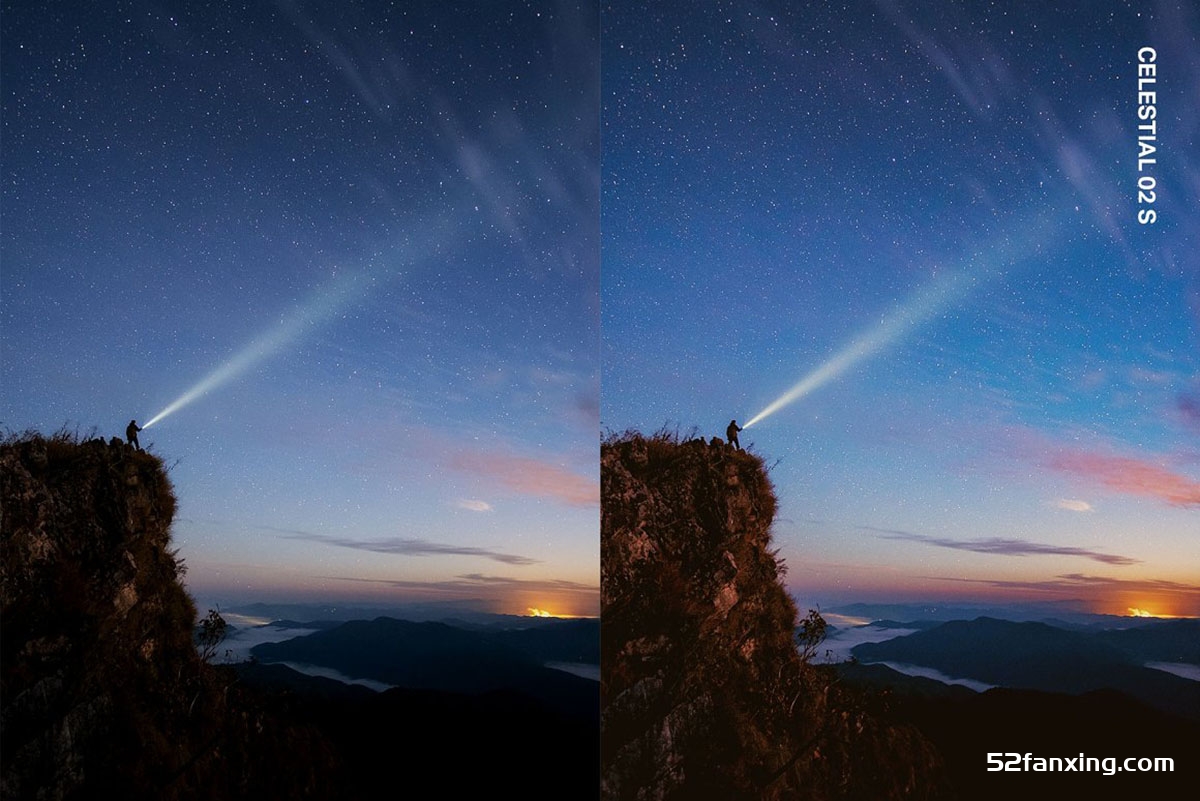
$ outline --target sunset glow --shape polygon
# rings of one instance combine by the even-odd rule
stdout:
[[[1190,616],[1184,615],[1178,615],[1152,612],[1148,610],[1136,607],[1130,607],[1128,610],[1128,616],[1142,618],[1169,619],[1180,619],[1187,618]]]

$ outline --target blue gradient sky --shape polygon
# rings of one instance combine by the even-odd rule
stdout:
[[[1091,611],[1200,615],[1200,227],[1200,21],[1193,3],[923,4],[881,1],[840,3],[609,5],[603,14],[602,425],[613,430],[698,427],[704,436],[722,435],[731,417],[743,423],[859,337],[892,331],[845,371],[740,435],[767,459],[781,502],[775,532],[801,605],[883,600],[1077,601]],[[1137,224],[1137,50],[1146,44],[1158,49],[1160,151],[1155,225]]]
[[[189,565],[188,584],[203,604],[272,600],[464,600],[497,612],[598,613],[598,23],[593,3],[489,4],[468,15],[440,3],[281,3],[4,3],[2,30],[3,108],[2,364],[0,422],[12,430],[72,428],[120,436],[131,416],[143,423],[209,373],[261,338],[277,341],[230,380],[141,434],[170,466],[180,503],[174,537]]]
[[[603,425],[653,430],[664,424],[720,434],[731,416],[744,421],[848,345],[900,320],[863,360],[743,434],[769,460],[782,503],[776,534],[801,603],[938,598],[1081,600],[1091,609],[1200,613],[1200,314],[1197,15],[1186,2],[944,7],[880,2],[641,5],[504,4],[467,16],[436,3],[260,3],[5,5],[0,22],[4,144],[0,247],[0,423],[11,429],[72,427],[117,436],[131,416],[144,421],[252,344],[289,333],[232,379],[142,434],[169,463],[181,502],[176,534],[201,603],[299,599],[467,601],[497,611],[595,612],[598,606],[596,433],[603,359]],[[1159,50],[1161,151],[1156,226],[1136,224],[1136,50],[1146,44]]]

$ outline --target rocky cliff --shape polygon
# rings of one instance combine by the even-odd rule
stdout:
[[[116,440],[79,442],[67,434],[47,437],[32,434],[9,438],[0,448],[0,726],[3,738],[0,795],[7,799],[142,798],[275,798],[328,796],[335,765],[320,734],[284,723],[236,685],[231,672],[214,668],[199,659],[194,645],[195,609],[180,581],[184,567],[169,545],[175,499],[160,459]]]
[[[628,433],[610,438],[602,447],[602,797],[607,801],[711,798],[820,799],[930,799],[949,795],[938,753],[914,728],[883,723],[865,712],[829,671],[808,665],[796,647],[797,610],[780,583],[783,566],[771,549],[771,526],[777,500],[760,458],[721,443]]]

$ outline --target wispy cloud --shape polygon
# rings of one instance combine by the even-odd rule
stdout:
[[[1074,499],[1058,499],[1054,504],[1057,508],[1065,510],[1084,513],[1093,511],[1093,507],[1086,501]]]
[[[1126,566],[1140,563],[1140,559],[1107,553],[1090,549],[1033,542],[1019,539],[999,538],[990,538],[974,540],[957,540],[935,537],[902,531],[861,526],[861,529],[875,532],[880,536],[887,539],[906,540],[951,549],[1009,556],[1052,555],[1077,556],[1112,565]]]
[[[1169,370],[1155,369],[1135,364],[1128,369],[1128,380],[1134,384],[1148,384],[1158,386],[1167,386],[1177,379],[1176,375]]]
[[[1107,596],[1117,591],[1130,593],[1168,595],[1200,603],[1200,585],[1155,579],[1123,579],[1074,573],[1059,575],[1051,579],[1031,581],[988,579],[976,579],[956,577],[930,577],[936,580],[989,585],[994,587],[1059,595]]]
[[[1121,249],[1128,264],[1135,264],[1136,260],[1114,210],[1121,208],[1119,189],[1101,167],[1102,160],[1097,157],[1088,146],[1077,141],[1068,133],[1069,128],[1056,118],[1053,104],[1043,98],[1035,98],[1034,105],[1036,111],[1035,120],[1041,133],[1039,140],[1043,147],[1048,149],[1059,171],[1080,195],[1099,224]]]
[[[525,494],[551,497],[571,505],[588,507],[599,505],[599,487],[595,482],[559,464],[532,458],[490,451],[464,451],[451,454],[447,465],[453,469],[485,477],[513,491]]]
[[[1047,463],[1051,468],[1086,480],[1098,482],[1111,490],[1126,494],[1154,498],[1173,506],[1188,507],[1200,507],[1200,482],[1153,462],[1138,458],[1075,450],[1048,455]]]
[[[595,450],[582,449],[584,443],[556,452],[536,452],[526,444],[514,443],[485,429],[470,430],[451,434],[434,429],[402,423],[382,422],[367,430],[361,426],[347,425],[335,433],[317,432],[314,436],[325,437],[331,448],[343,448],[352,469],[360,472],[393,476],[399,471],[413,471],[421,477],[452,470],[484,481],[468,484],[461,490],[476,496],[493,494],[500,488],[510,492],[579,507],[594,507],[599,505],[599,481],[586,473],[581,465],[596,465]]]
[[[1006,63],[979,38],[969,42],[939,42],[934,35],[919,28],[903,11],[895,0],[876,0],[876,4],[885,15],[898,26],[908,40],[936,69],[939,75],[948,80],[959,97],[980,117],[988,117],[999,100],[1010,91],[1011,79]]]
[[[452,545],[431,542],[419,539],[391,538],[380,540],[362,540],[324,535],[308,532],[262,526],[261,528],[277,532],[286,539],[294,539],[318,542],[334,546],[380,553],[411,556],[448,555],[477,556],[512,565],[525,565],[538,564],[539,560],[524,556],[505,553],[485,548]]]
[[[311,21],[292,0],[277,0],[276,4],[285,17],[292,22],[353,90],[362,102],[381,118],[385,119],[394,114],[400,100],[411,93],[413,81],[403,61],[392,45],[381,46],[379,42],[370,42],[363,34],[370,26],[354,26],[358,41],[378,46],[355,53],[349,42],[339,42],[335,34],[323,30]]]
[[[1060,430],[1056,439],[1039,430],[1022,426],[992,428],[989,434],[994,444],[996,454],[1075,478],[1089,494],[1100,487],[1112,492],[1153,499],[1171,506],[1193,509],[1200,507],[1200,481],[1181,471],[1181,467],[1195,463],[1195,453],[1181,449],[1156,455],[1121,454],[1122,444],[1116,439],[1107,439],[1090,430],[1071,428]]]
[[[451,579],[436,581],[373,579],[352,577],[320,577],[329,579],[387,585],[401,589],[408,589],[457,593],[478,590],[519,590],[533,592],[560,593],[578,593],[593,594],[599,592],[599,587],[576,582],[558,579],[547,579],[541,580],[523,579],[474,573],[460,575]]]
[[[458,501],[456,505],[460,508],[471,511],[480,512],[487,512],[492,511],[493,507],[485,501],[474,499],[463,499]]]

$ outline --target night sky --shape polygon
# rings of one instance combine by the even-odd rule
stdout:
[[[3,170],[0,320],[3,327],[0,421],[6,429],[121,436],[130,417],[143,424],[210,375],[212,386],[140,435],[166,462],[180,502],[174,536],[189,569],[187,581],[201,605],[262,600],[450,601],[496,612],[598,614],[599,212],[599,22],[595,4],[564,2],[491,3],[459,8],[439,2],[6,3],[2,15]]]
[[[1066,602],[1094,612],[1200,615],[1200,18],[1195,3],[920,3],[883,1],[661,4],[609,3],[602,8],[602,426],[722,436],[731,417],[745,423],[806,377],[808,390],[740,435],[767,459],[781,503],[774,534],[790,569],[787,581],[803,607],[861,601]],[[1155,48],[1156,164],[1138,170],[1138,50]],[[1139,204],[1138,179],[1155,180],[1155,202]],[[1143,210],[1157,211],[1154,224],[1138,224]]]
[[[443,601],[496,611],[598,612],[598,428],[721,435],[731,417],[744,424],[801,382],[802,392],[740,435],[767,459],[782,504],[774,531],[801,606],[859,601],[1077,601],[1092,612],[1200,614],[1200,18],[1192,3],[684,3],[495,3],[456,8],[444,3],[4,3],[0,24],[3,178],[0,230],[0,426],[112,436],[190,398],[140,436],[169,465],[181,506],[174,533],[200,605],[258,600]],[[1155,47],[1156,163],[1138,171],[1138,48]],[[1154,203],[1139,203],[1138,179],[1154,179]]]

